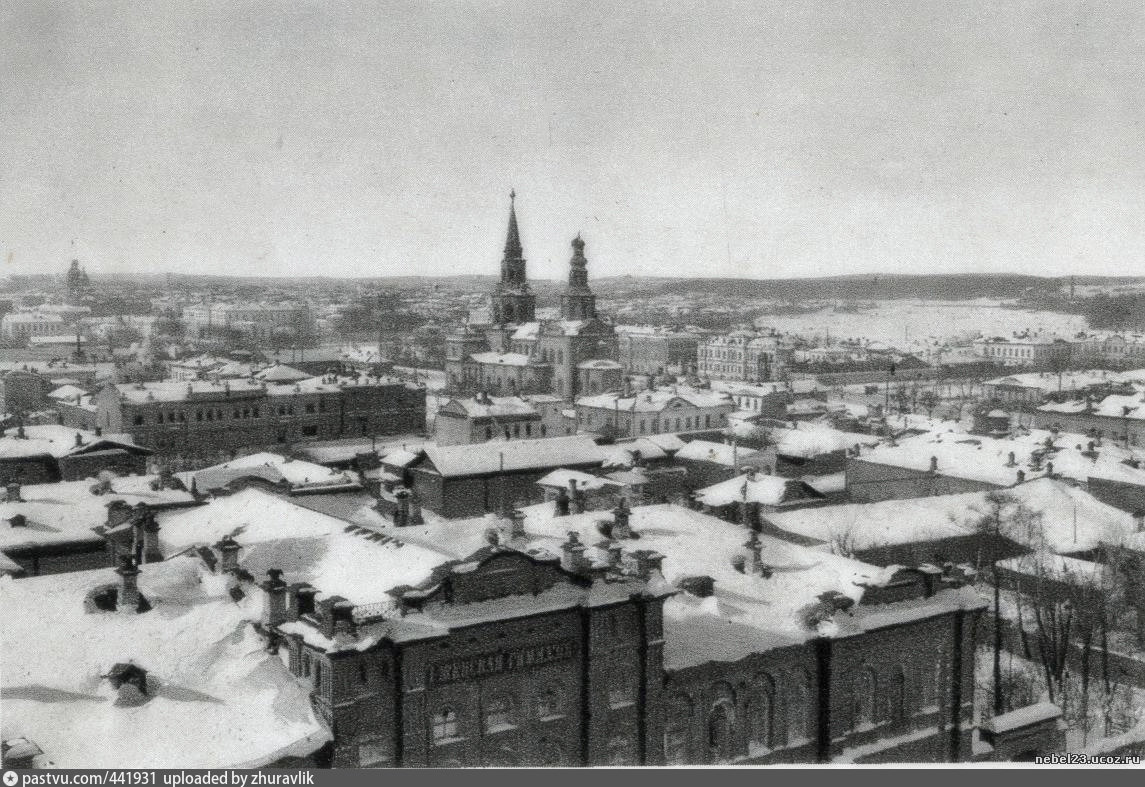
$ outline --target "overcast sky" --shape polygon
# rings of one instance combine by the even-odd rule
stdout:
[[[60,271],[76,255],[94,272],[115,270],[348,275],[496,273],[513,187],[532,278],[563,277],[573,235],[583,232],[592,274],[780,277],[872,272],[1145,273],[1144,3],[954,2],[632,2],[236,2],[60,3],[43,0],[12,0],[0,5],[0,272]]]

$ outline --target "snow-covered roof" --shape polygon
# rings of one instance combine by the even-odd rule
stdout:
[[[680,437],[672,433],[661,433],[650,435],[644,438],[658,446],[668,453],[673,453],[684,447],[686,444]]]
[[[536,415],[536,408],[529,402],[519,397],[499,397],[487,396],[480,399],[474,397],[453,399],[446,405],[460,407],[470,418]]]
[[[725,408],[730,412],[736,406],[727,394],[721,392],[686,390],[657,389],[641,392],[628,397],[618,393],[610,393],[581,397],[576,400],[577,407],[613,410],[624,412],[660,412],[671,407],[674,402],[702,409]]]
[[[989,510],[985,491],[961,494],[890,500],[874,503],[840,505],[768,514],[768,520],[781,530],[828,544],[845,537],[850,548],[861,550],[894,545],[973,535],[973,520],[981,517]],[[1093,549],[1103,542],[1115,542],[1134,531],[1135,524],[1131,515],[1103,503],[1081,489],[1058,480],[1041,478],[1011,488],[1006,492],[1033,512],[1042,514],[1035,533],[1029,534],[1016,530],[1008,535],[1017,542],[1032,546],[1043,546],[1056,552],[1073,553]]]
[[[294,368],[284,364],[275,364],[256,373],[254,376],[258,379],[268,382],[282,383],[287,382],[294,382],[311,378],[313,375]]]
[[[440,475],[451,477],[495,473],[501,470],[510,471],[549,468],[571,465],[601,464],[605,452],[588,435],[569,436],[468,445],[440,446],[426,446],[425,453]]]
[[[18,428],[6,429],[0,439],[0,459],[11,459],[47,455],[58,459],[73,454],[120,447],[126,447],[139,450],[128,435],[119,434],[98,436],[93,432],[60,425],[49,424],[24,427],[24,438],[18,437],[19,432]],[[77,446],[77,434],[81,440]]]
[[[539,486],[557,489],[568,489],[570,480],[576,481],[577,488],[586,491],[597,491],[602,489],[611,488],[619,489],[622,485],[617,482],[608,479],[595,476],[579,471],[559,468],[546,475],[536,482]]]
[[[253,604],[237,604],[230,597],[224,576],[208,573],[197,558],[184,557],[143,566],[138,585],[153,609],[146,613],[85,612],[84,598],[94,590],[119,582],[112,569],[57,574],[18,580],[0,579],[0,607],[3,611],[5,637],[0,638],[0,678],[4,696],[3,739],[22,737],[35,742],[56,766],[66,768],[239,768],[265,766],[286,756],[306,756],[332,737],[311,708],[308,688],[292,676],[280,656],[270,654],[251,623],[260,614]],[[105,677],[115,664],[131,663],[147,670],[147,701],[124,703]]]
[[[1110,587],[1113,574],[1111,568],[1106,564],[1074,558],[1045,551],[1039,551],[999,561],[995,567],[1016,573],[1050,580],[1082,588],[1105,588]]]
[[[1012,711],[995,716],[982,722],[981,727],[994,732],[1006,732],[1039,723],[1060,718],[1063,712],[1057,705],[1047,701],[1018,708]]]
[[[177,477],[189,488],[193,479],[198,492],[204,492],[223,487],[237,479],[247,477],[258,477],[274,483],[285,481],[291,488],[312,490],[327,487],[357,486],[356,480],[347,473],[330,469],[324,466],[268,452],[260,452],[232,460],[225,463],[195,471],[178,473]]]
[[[108,503],[119,501],[134,506],[141,503],[164,507],[194,504],[194,498],[182,489],[153,490],[150,485],[158,476],[120,476],[110,480],[111,491],[95,493],[98,483],[95,479],[23,486],[20,493],[21,501],[0,501],[0,550],[86,540],[98,541],[100,537],[92,529],[106,523]],[[9,520],[18,515],[25,517],[25,525],[13,527]]]
[[[1145,487],[1145,470],[1127,465],[1115,454],[1099,450],[1095,455],[1087,456],[1073,444],[1060,447],[1044,455],[1039,471],[1031,461],[1034,452],[1044,452],[1043,448],[1021,441],[947,433],[941,434],[929,433],[902,440],[898,445],[884,444],[863,452],[860,460],[921,471],[929,470],[932,456],[937,460],[937,474],[985,482],[1001,486],[1010,486],[1016,482],[1019,469],[1029,479],[1047,473],[1047,463],[1052,463],[1054,474],[1084,483],[1092,477]],[[1010,465],[1009,452],[1015,453],[1015,463]]]
[[[530,363],[530,356],[520,353],[508,353],[483,352],[471,354],[470,358],[474,361],[481,364],[516,366],[528,366]]]
[[[701,489],[694,493],[698,501],[708,506],[719,507],[745,502],[777,507],[796,500],[815,499],[820,498],[821,494],[801,481],[772,475],[757,475],[753,479],[748,475],[739,476]]]
[[[262,577],[271,568],[281,569],[287,582],[307,581],[325,595],[341,595],[353,603],[390,606],[394,599],[387,593],[399,585],[416,585],[428,578],[434,567],[448,559],[438,552],[377,537],[370,531],[348,530],[346,521],[294,504],[287,499],[255,489],[247,489],[190,510],[160,516],[159,541],[164,554],[174,554],[195,546],[212,545],[228,534],[243,547],[238,560],[254,577]]]
[[[888,578],[887,570],[764,535],[760,536],[762,560],[773,569],[770,577],[741,573],[733,566],[732,558],[748,554],[744,544],[749,535],[743,527],[681,506],[655,505],[633,507],[629,523],[640,535],[639,540],[619,542],[627,550],[650,550],[664,556],[663,574],[668,583],[695,576],[711,576],[715,581],[715,596],[701,600],[682,594],[666,601],[664,627],[666,668],[678,669],[711,661],[731,661],[772,648],[801,642],[816,635],[804,618],[823,592],[834,591],[857,601],[864,591],[857,583],[880,584]],[[540,548],[557,555],[570,530],[577,533],[582,543],[592,545],[602,540],[597,521],[609,518],[605,511],[554,517],[552,502],[523,508],[529,548]],[[446,551],[461,559],[485,545],[485,532],[499,520],[493,515],[385,530],[410,543]],[[979,604],[976,598],[958,596],[949,600],[930,599],[933,604]],[[606,559],[602,548],[590,546],[584,556],[594,562]],[[913,602],[891,605],[899,615],[909,617]],[[852,626],[864,625],[858,614]],[[919,614],[935,614],[927,609]]]
[[[72,384],[65,384],[48,393],[49,398],[62,401],[67,400],[76,400],[88,394],[84,389]]]
[[[746,447],[701,440],[693,440],[685,445],[676,452],[674,458],[680,460],[704,461],[724,465],[729,467],[760,452]]]
[[[387,453],[382,457],[382,461],[386,464],[395,467],[407,467],[421,457],[422,453],[420,450],[414,451],[401,448]]]
[[[1019,373],[986,381],[983,386],[1014,387],[1037,389],[1046,394],[1061,391],[1069,391],[1082,389],[1096,385],[1121,383],[1124,378],[1120,373],[1105,370],[1086,370],[1073,372],[1065,372],[1059,377],[1058,373],[1046,372]]]
[[[518,325],[511,337],[512,340],[525,341],[535,340],[539,334],[540,326],[538,321],[523,323]]]
[[[623,467],[631,467],[635,464],[637,452],[641,460],[654,460],[666,458],[667,453],[660,445],[646,438],[635,438],[637,439],[617,443],[611,446],[603,447],[604,453],[603,466],[608,468]]]
[[[768,430],[769,438],[775,445],[776,453],[783,456],[809,458],[825,454],[849,449],[856,445],[873,446],[882,442],[881,438],[871,434],[845,432],[823,424],[809,423],[799,423],[793,428],[773,428]]]

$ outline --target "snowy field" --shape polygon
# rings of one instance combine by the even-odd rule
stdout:
[[[981,333],[1004,336],[1023,331],[1069,336],[1087,328],[1085,317],[1054,312],[1021,310],[1005,308],[998,301],[982,299],[973,301],[957,301],[898,300],[876,302],[875,308],[857,313],[838,312],[830,308],[811,313],[792,315],[769,315],[757,319],[757,325],[811,338],[824,336],[829,331],[831,338],[862,338],[901,347],[907,344],[972,339]]]

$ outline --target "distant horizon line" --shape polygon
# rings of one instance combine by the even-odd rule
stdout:
[[[789,281],[846,281],[890,279],[955,278],[961,277],[986,279],[1017,278],[1047,281],[1068,281],[1073,278],[1076,283],[1096,282],[1145,282],[1145,275],[1110,275],[1088,274],[1043,275],[1017,272],[971,272],[904,273],[898,272],[877,272],[814,276],[765,277],[751,276],[687,276],[623,274],[590,277],[590,281],[613,281],[625,279],[659,281],[703,281],[707,282],[726,281],[784,282]],[[480,273],[426,274],[402,274],[365,276],[260,274],[162,272],[89,272],[88,276],[93,279],[140,278],[219,279],[240,280],[244,279],[318,281],[444,280],[472,278],[498,280],[497,274]],[[7,279],[32,278],[62,278],[65,273],[14,273],[2,274]],[[562,283],[563,278],[528,278],[529,282]]]

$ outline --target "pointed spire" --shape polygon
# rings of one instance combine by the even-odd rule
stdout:
[[[510,195],[511,205],[507,237],[504,250],[504,255],[506,259],[518,259],[523,256],[523,252],[519,236],[518,226],[515,211],[515,190],[511,190]]]

